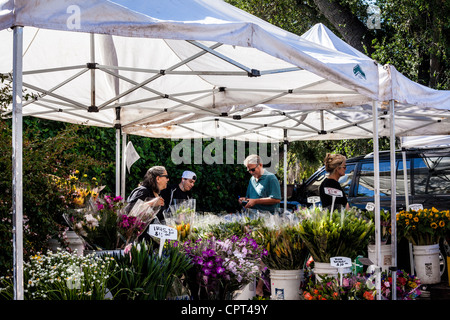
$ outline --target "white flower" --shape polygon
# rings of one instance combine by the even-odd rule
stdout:
[[[92,214],[89,214],[85,216],[85,219],[88,227],[90,228],[94,228],[98,226],[99,224],[98,220],[94,217],[93,216]]]

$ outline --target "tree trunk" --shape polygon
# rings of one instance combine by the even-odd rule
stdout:
[[[319,10],[339,32],[346,42],[353,47],[363,53],[367,53],[370,55],[373,51],[371,46],[372,38],[371,34],[368,32],[368,28],[351,12],[349,8],[343,6],[334,0],[313,0]]]

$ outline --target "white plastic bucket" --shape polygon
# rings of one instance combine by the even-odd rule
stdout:
[[[74,251],[76,250],[78,256],[82,256],[84,251],[84,245],[85,247],[83,240],[73,231],[67,231],[66,233],[68,245],[71,250]]]
[[[242,289],[235,291],[235,296],[234,294],[233,300],[252,300],[256,295],[256,290],[257,280],[253,281],[244,286]]]
[[[392,256],[391,245],[390,245],[382,244],[384,245],[380,245],[381,257],[379,264],[381,265],[382,271],[388,271],[390,266],[392,265]],[[372,244],[368,246],[368,257],[372,262],[372,263],[376,264],[376,246]]]
[[[270,269],[271,291],[271,300],[300,300],[300,296],[299,292],[300,284],[304,277],[304,270],[276,270]]]
[[[427,245],[421,246],[413,245],[413,250],[415,271],[417,276],[420,280],[422,284],[432,284],[439,283],[441,279],[440,265],[439,252],[439,244],[434,244],[432,245]]]
[[[329,263],[318,262],[314,262],[314,266],[313,273],[315,274],[316,282],[321,282],[323,276],[332,277],[339,279],[339,272],[338,268],[334,267]],[[341,268],[340,272],[343,274],[347,274],[351,272],[351,268],[349,267],[347,268]]]

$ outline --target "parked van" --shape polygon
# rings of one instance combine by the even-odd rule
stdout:
[[[409,204],[422,204],[424,209],[434,207],[439,210],[448,210],[450,206],[450,148],[443,149],[419,149],[406,151],[406,162],[408,182]],[[346,164],[347,168],[345,176],[341,177],[339,181],[348,198],[349,205],[364,209],[368,202],[374,202],[374,174],[373,153],[368,155],[347,159]],[[383,151],[379,153],[380,191],[380,206],[384,209],[391,211],[391,188],[390,151]],[[307,201],[308,197],[319,196],[319,187],[327,174],[323,166],[296,189],[290,200],[297,201],[303,206],[311,206]],[[397,211],[406,209],[404,175],[402,154],[399,150],[396,154],[396,179]]]

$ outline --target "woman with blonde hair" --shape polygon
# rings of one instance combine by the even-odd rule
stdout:
[[[344,176],[346,171],[346,157],[340,154],[333,154],[327,153],[324,160],[325,170],[330,174],[324,180],[321,184],[319,189],[320,193],[320,197],[322,204],[322,208],[331,207],[332,203],[332,196],[325,193],[325,188],[331,188],[336,189],[341,191],[343,196],[335,198],[334,207],[335,209],[339,209],[342,207],[349,208],[347,198],[339,182],[340,177]]]

